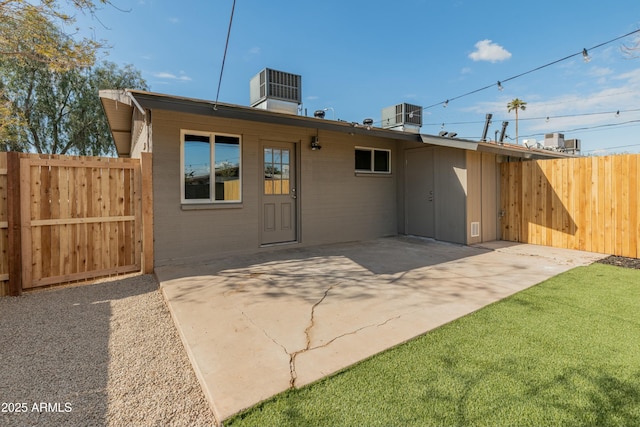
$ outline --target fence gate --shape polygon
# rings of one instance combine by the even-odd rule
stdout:
[[[9,270],[7,276],[0,268],[0,279],[11,281],[14,274],[21,274],[19,290],[124,273],[141,271],[143,266],[143,213],[144,205],[141,160],[131,159],[2,153],[8,156],[8,167],[4,169],[0,158],[0,178],[6,172],[7,183],[6,210],[0,204],[0,226],[8,229],[7,239],[3,234],[0,244],[3,249],[8,248],[8,266],[19,258],[19,272]],[[0,285],[0,295],[15,293],[15,283],[12,291],[5,285],[4,293]],[[2,210],[9,211],[7,221],[3,221]],[[19,182],[12,182],[12,171],[15,172]]]

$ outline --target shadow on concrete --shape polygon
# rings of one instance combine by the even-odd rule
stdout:
[[[289,248],[238,256],[222,257],[194,264],[157,267],[156,273],[160,282],[167,283],[189,277],[191,284],[182,286],[182,294],[172,296],[177,301],[190,300],[194,303],[207,303],[197,299],[198,291],[212,285],[226,289],[226,295],[236,295],[251,291],[254,297],[258,294],[265,298],[296,297],[313,303],[319,296],[318,292],[339,285],[357,287],[358,292],[350,292],[341,296],[348,299],[367,299],[376,296],[380,288],[374,278],[381,277],[386,281],[396,282],[400,286],[411,286],[410,282],[401,279],[410,272],[490,252],[492,249],[437,242],[431,239],[408,236],[403,236],[369,241],[296,248]],[[424,288],[424,283],[417,280],[414,286]]]

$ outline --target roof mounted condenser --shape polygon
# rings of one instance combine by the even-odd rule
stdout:
[[[579,154],[581,150],[581,140],[579,139],[567,139],[565,140],[564,141],[564,146],[565,152],[573,154]]]
[[[556,150],[564,148],[565,144],[564,138],[564,134],[560,133],[548,133],[550,134],[545,134],[544,139],[544,146],[549,149],[554,149]]]
[[[293,114],[298,114],[298,108],[302,101],[301,90],[301,76],[294,74],[276,70],[265,68],[253,77],[250,82],[250,105],[256,108],[260,108],[272,111]]]
[[[402,103],[388,107],[382,109],[382,128],[391,129],[409,132],[418,133],[422,124],[422,107],[406,103]]]

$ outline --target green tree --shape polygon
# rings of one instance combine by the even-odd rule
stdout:
[[[26,61],[13,58],[0,60],[0,82],[4,99],[8,109],[8,120],[3,125],[4,135],[0,142],[0,150],[33,151],[41,153],[88,155],[109,155],[114,153],[115,149],[105,116],[102,109],[98,93],[100,89],[148,89],[139,72],[130,66],[120,68],[112,63],[104,62],[93,67],[60,71],[53,70],[45,64],[38,61]]]
[[[0,0],[0,57],[10,57],[20,61],[38,61],[55,70],[66,70],[78,67],[84,67],[93,65],[97,50],[104,46],[102,42],[89,39],[74,40],[71,35],[57,32],[67,37],[52,36],[51,28],[58,28],[62,25],[68,28],[74,24],[75,18],[62,10],[61,4],[67,5],[70,10],[86,14],[94,15],[99,4],[110,4],[109,0],[69,0],[65,1],[47,0]]]
[[[516,144],[519,144],[518,125],[518,111],[521,110],[523,111],[527,109],[526,108],[527,102],[524,101],[517,98],[516,98],[507,104],[507,108],[509,113],[513,111],[515,111],[516,124]]]
[[[75,17],[64,12],[63,7],[72,12],[94,15],[100,5],[111,5],[110,0],[0,0],[0,59],[3,73],[0,83],[0,148],[16,150],[27,150],[24,138],[19,138],[20,130],[26,126],[25,117],[30,115],[26,112],[16,111],[16,105],[21,101],[15,98],[15,92],[20,76],[15,76],[15,70],[22,67],[31,75],[36,72],[34,64],[38,63],[50,70],[60,72],[89,67],[94,64],[97,51],[105,45],[100,42],[89,39],[74,40],[71,35],[60,30],[60,25],[70,28],[75,21]],[[23,93],[32,94],[34,87],[28,87],[31,83],[25,80],[26,85],[22,87]],[[32,99],[22,99],[23,104],[29,105]],[[4,75],[8,72],[7,65],[12,68],[11,75]],[[6,93],[8,84],[14,92]]]

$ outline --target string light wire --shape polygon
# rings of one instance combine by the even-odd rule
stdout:
[[[441,105],[447,105],[452,101],[480,92],[496,86],[501,87],[505,83],[548,67],[567,60],[577,56],[583,56],[583,51],[591,51],[634,34],[640,33],[640,29],[635,30],[607,41],[600,43],[587,49],[585,47],[578,52],[571,54],[559,59],[534,68],[516,75],[503,79],[498,80],[497,83],[493,83],[471,91],[457,96],[447,98],[445,101],[441,101],[421,108],[422,111]]]

